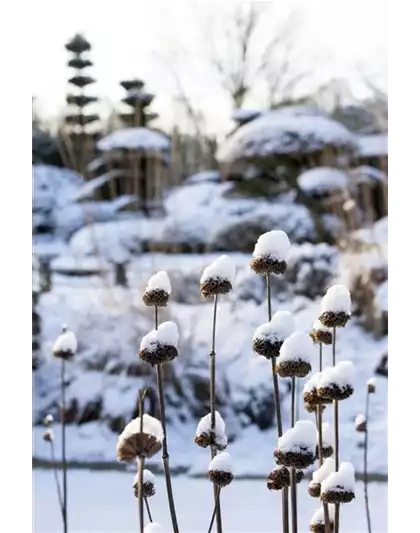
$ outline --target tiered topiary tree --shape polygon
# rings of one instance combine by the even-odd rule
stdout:
[[[65,134],[63,140],[68,153],[71,166],[81,174],[86,176],[86,166],[92,157],[97,135],[91,125],[98,122],[99,116],[94,113],[88,113],[86,108],[99,99],[95,96],[89,95],[86,92],[87,87],[95,82],[95,79],[86,73],[86,69],[92,66],[92,61],[85,55],[91,50],[91,45],[81,34],[77,34],[64,46],[72,55],[67,64],[70,68],[74,69],[74,74],[69,78],[68,82],[72,87],[72,91],[66,95],[67,104],[73,109],[65,116]]]

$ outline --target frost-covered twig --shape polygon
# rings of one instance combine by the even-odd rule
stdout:
[[[227,294],[232,290],[232,286],[235,275],[235,266],[231,259],[226,255],[222,255],[204,269],[203,273],[200,280],[200,291],[203,297],[208,298],[213,297],[214,301],[212,324],[212,333],[211,346],[209,355],[210,363],[210,432],[213,440],[216,436],[216,395],[215,391],[216,381],[216,327],[218,294]],[[215,484],[213,488],[214,497],[215,513],[218,533],[222,533],[222,522],[220,498],[220,492]],[[215,441],[211,441],[210,445],[212,461],[216,456],[218,447]]]
[[[62,505],[63,513],[63,527],[64,533],[67,533],[68,529],[67,485],[67,469],[66,446],[66,414],[65,383],[65,367],[66,361],[72,360],[77,350],[77,340],[75,334],[64,325],[61,333],[54,344],[53,351],[53,356],[61,360],[61,373],[60,377],[61,399],[61,404],[60,408],[61,414],[61,420],[62,440],[61,445],[62,459],[63,491]]]

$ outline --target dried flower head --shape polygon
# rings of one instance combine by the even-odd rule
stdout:
[[[313,481],[311,481],[308,485],[308,492],[310,496],[315,498],[319,498],[321,490],[321,484]]]
[[[141,359],[153,366],[161,363],[168,362],[174,359],[178,356],[177,346],[179,335],[177,326],[174,322],[168,321],[159,325],[157,330],[153,330],[143,337],[138,354]]]
[[[156,454],[160,450],[162,441],[164,436],[161,422],[147,414],[143,414],[143,425],[142,432],[140,432],[140,418],[138,417],[130,422],[119,436],[117,444],[117,459],[121,462],[131,462],[136,458],[141,456],[149,458]]]
[[[322,299],[321,308],[321,313],[319,317],[320,322],[325,326],[330,328],[339,327],[344,327],[351,316],[351,298],[348,289],[343,285],[335,285],[330,288]]]
[[[363,433],[367,431],[367,422],[365,416],[362,414],[360,414],[356,416],[355,421],[355,430],[359,432],[363,432]]]
[[[148,284],[143,295],[143,301],[146,306],[153,306],[162,307],[166,306],[171,292],[171,286],[169,277],[166,271],[160,271],[150,277]]]
[[[284,466],[276,466],[270,473],[267,479],[267,488],[270,490],[280,490],[287,486],[290,486],[291,481],[290,477],[290,473],[289,469]],[[296,470],[296,482],[299,483],[302,481],[304,474],[302,470]]]
[[[226,255],[222,255],[212,263],[204,269],[200,282],[200,290],[203,297],[208,298],[220,294],[226,294],[231,291],[235,275],[235,266],[232,260]]]
[[[354,391],[354,387],[353,383],[355,374],[355,368],[352,362],[348,361],[343,361],[332,367],[328,367],[324,369],[319,380],[317,388],[317,392],[320,397],[332,400],[342,400],[346,399],[352,395]]]
[[[314,354],[314,347],[308,335],[302,332],[295,331],[285,340],[281,348],[278,362],[276,366],[276,372],[282,377],[297,377],[302,378],[307,376],[311,370],[311,359]]]
[[[321,483],[321,500],[325,503],[333,504],[350,503],[355,497],[355,490],[354,492],[355,482],[354,469],[351,463],[345,463],[345,462],[340,465],[338,472],[333,472],[326,477]]]
[[[152,472],[144,468],[143,473],[143,497],[149,498],[155,495],[155,477]],[[138,474],[134,477],[133,484],[134,494],[137,499],[139,495],[138,493],[139,485],[139,478]]]
[[[310,335],[315,343],[322,343],[328,345],[332,345],[332,333],[331,329],[322,324],[322,323],[318,318],[313,325]]]
[[[374,378],[370,378],[367,382],[367,386],[368,392],[370,394],[372,394],[376,392],[376,378],[372,377]]]
[[[43,440],[47,442],[53,442],[54,438],[53,431],[50,429],[48,429],[44,431],[43,436]]]
[[[219,487],[223,487],[229,485],[233,479],[232,466],[232,462],[230,454],[226,452],[221,452],[214,457],[210,463],[208,469],[208,474],[211,481]]]
[[[283,465],[287,467],[292,467],[303,470],[313,464],[316,458],[315,452],[316,448],[317,431],[315,425],[309,421],[297,421],[294,427],[285,432],[278,440],[277,448],[274,451],[274,456],[278,465]]]
[[[200,421],[197,427],[195,439],[195,443],[199,446],[205,448],[210,445],[214,445],[220,451],[224,450],[227,445],[227,439],[225,431],[225,423],[217,410],[215,413],[215,427],[212,431],[211,422],[211,413],[203,417]]]
[[[280,230],[274,230],[260,235],[255,246],[250,267],[259,275],[276,274],[284,274],[287,268],[287,264],[286,260],[290,249],[290,242],[286,233]]]
[[[77,339],[74,333],[68,329],[66,325],[63,325],[61,334],[57,338],[53,347],[53,355],[54,357],[66,360],[71,360],[74,356],[77,350]]]
[[[319,396],[317,391],[317,387],[322,374],[319,372],[315,372],[305,384],[303,390],[303,396],[305,407],[312,409],[308,412],[315,412],[318,405],[324,405],[322,404],[332,403],[332,400],[326,399]]]
[[[53,423],[54,419],[52,415],[53,414],[47,414],[45,417],[43,422],[45,426],[49,426]]]
[[[294,330],[294,317],[289,311],[277,311],[269,322],[261,325],[255,331],[253,339],[253,350],[260,355],[270,359],[279,355],[279,351],[283,343],[291,334]]]

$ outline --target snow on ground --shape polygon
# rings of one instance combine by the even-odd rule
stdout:
[[[229,137],[224,142],[219,149],[218,158],[223,163],[229,163],[242,158],[263,157],[274,155],[297,153],[309,153],[321,150],[327,145],[342,147],[353,148],[357,138],[340,123],[323,116],[311,115],[287,115],[285,110],[280,109],[265,113],[261,116],[239,128]]]
[[[199,172],[190,176],[185,179],[183,183],[190,185],[208,182],[220,182],[220,172],[215,170],[206,170]]]
[[[133,472],[103,472],[70,470],[68,474],[69,494],[69,525],[72,533],[135,533],[138,529],[138,511],[132,487]],[[228,533],[274,533],[281,530],[280,494],[268,491],[265,480],[239,480],[235,478],[231,485],[222,490],[221,497],[224,531]],[[207,479],[190,479],[184,476],[175,476],[172,481],[179,524],[183,533],[200,533],[207,531],[212,511],[212,485]],[[63,529],[58,507],[52,470],[34,470],[34,533],[58,533]],[[359,533],[367,530],[362,483],[358,482],[356,486],[356,498],[349,504],[344,505],[340,514],[340,532],[345,533]],[[374,533],[387,533],[387,513],[383,511],[387,506],[387,483],[369,483],[369,494],[372,525]],[[164,476],[156,476],[156,494],[149,501],[153,518],[169,532],[171,523],[167,503]],[[308,479],[298,484],[298,503],[299,531],[303,533],[309,531],[309,522],[314,512],[319,506],[319,501],[307,495]],[[209,450],[202,450],[208,464]],[[244,505],[244,502],[255,502],[255,505]]]
[[[117,130],[100,140],[97,144],[98,149],[102,151],[107,151],[115,149],[138,149],[158,151],[162,151],[169,150],[170,146],[170,141],[168,137],[157,131],[141,127]]]

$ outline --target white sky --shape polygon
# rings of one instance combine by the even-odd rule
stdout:
[[[214,26],[215,35],[223,30],[224,12],[238,1],[206,0],[120,0],[116,2],[74,0],[70,3],[44,0],[37,2],[37,11],[31,48],[32,56],[32,92],[36,96],[42,115],[49,119],[63,111],[69,70],[66,66],[68,54],[64,47],[65,42],[77,32],[83,32],[92,45],[91,57],[94,63],[92,74],[98,82],[92,86],[92,92],[101,98],[103,109],[118,101],[124,93],[118,82],[125,78],[135,76],[145,80],[148,89],[157,95],[151,107],[161,115],[158,125],[166,127],[181,119],[172,101],[177,92],[173,76],[162,57],[167,57],[180,73],[183,85],[196,106],[200,107],[205,114],[209,131],[224,131],[230,124],[229,118],[231,110],[230,102],[221,88],[216,74],[204,59],[209,52],[211,39],[205,30]],[[269,25],[278,23],[292,4],[301,6],[304,27],[302,47],[302,56],[321,53],[322,63],[314,61],[314,75],[321,69],[330,71],[332,75],[351,78],[354,74],[354,66],[360,63],[376,77],[386,80],[387,26],[386,3],[381,0],[275,0],[269,3],[270,14],[265,30],[269,33]],[[259,105],[257,93],[247,102],[248,106]],[[223,46],[220,32],[218,46]],[[230,50],[225,46],[225,54]]]

